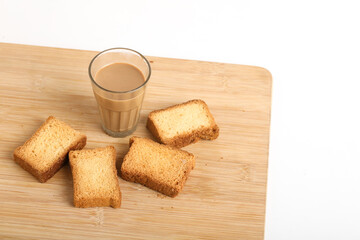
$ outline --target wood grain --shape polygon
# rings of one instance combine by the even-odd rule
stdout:
[[[152,137],[145,127],[147,115],[150,111],[197,98],[202,99],[208,104],[220,129],[220,137],[214,141],[202,141],[184,148],[196,156],[196,165],[182,191],[175,199],[166,197],[142,186],[119,179],[122,193],[122,205],[121,209],[103,208],[78,209],[73,206],[72,176],[68,164],[46,183],[41,184],[12,160],[12,152],[18,146],[24,143],[49,115],[59,118],[87,135],[88,141],[86,148],[102,147],[110,144],[116,147],[118,162],[128,152],[128,138],[113,138],[102,132],[99,122],[99,116],[87,71],[87,67],[95,52],[0,43],[0,227],[0,238],[59,239],[262,239],[264,235],[264,228],[271,100],[271,74],[266,70],[259,67],[152,57],[148,57],[153,71],[146,93],[138,127],[134,136]]]

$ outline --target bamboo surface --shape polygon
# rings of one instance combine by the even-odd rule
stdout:
[[[154,57],[147,57],[151,64],[152,74],[146,93],[138,127],[133,136],[152,137],[145,126],[147,116],[150,111],[194,99],[202,99],[207,103],[220,129],[219,138],[213,141],[201,141],[183,148],[196,156],[196,165],[189,177],[182,192],[175,198],[169,198],[140,185],[119,179],[122,196],[122,205],[120,209],[106,208],[93,208],[81,209],[73,207],[73,191],[71,171],[67,163],[50,181],[42,184],[13,161],[12,153],[16,147],[23,144],[35,131],[48,116],[52,115],[87,135],[88,140],[86,148],[91,148],[112,145],[116,148],[118,162],[127,153],[129,138],[112,138],[101,131],[99,115],[87,71],[89,62],[96,53],[88,51],[0,43],[0,239],[7,239],[203,239],[263,239],[264,232],[270,115],[271,109],[271,75],[267,70],[259,67]]]

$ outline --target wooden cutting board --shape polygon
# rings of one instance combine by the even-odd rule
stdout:
[[[99,116],[87,71],[89,62],[96,52],[0,43],[0,231],[0,238],[63,239],[257,239],[264,238],[264,228],[271,101],[271,75],[265,68],[239,65],[152,57],[148,57],[153,71],[147,90],[138,127],[133,135],[152,138],[145,126],[147,116],[150,111],[197,98],[206,101],[220,128],[220,137],[214,141],[202,141],[184,148],[196,156],[196,167],[191,173],[182,192],[175,198],[166,197],[142,186],[119,179],[122,193],[122,205],[121,209],[105,208],[78,209],[73,206],[73,191],[71,171],[68,164],[46,183],[40,183],[12,160],[12,151],[27,140],[48,116],[52,115],[66,122],[76,129],[86,134],[88,138],[87,148],[91,148],[112,145],[116,148],[119,160],[127,153],[129,138],[112,138],[101,131]]]

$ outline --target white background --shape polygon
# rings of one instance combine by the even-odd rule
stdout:
[[[262,66],[270,70],[273,76],[273,96],[265,235],[265,239],[360,239],[360,118],[358,113],[360,100],[360,8],[355,1],[171,1],[0,1],[0,42],[7,42],[80,49],[99,50],[119,46],[133,48],[147,55],[202,60]]]

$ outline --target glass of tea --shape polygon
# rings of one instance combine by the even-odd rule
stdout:
[[[111,48],[97,54],[90,63],[89,68],[89,74],[91,81],[94,94],[97,102],[100,115],[102,128],[109,135],[115,137],[124,137],[129,135],[135,131],[139,120],[140,112],[144,96],[145,90],[151,74],[151,68],[149,63],[143,55],[133,50],[125,48]]]

